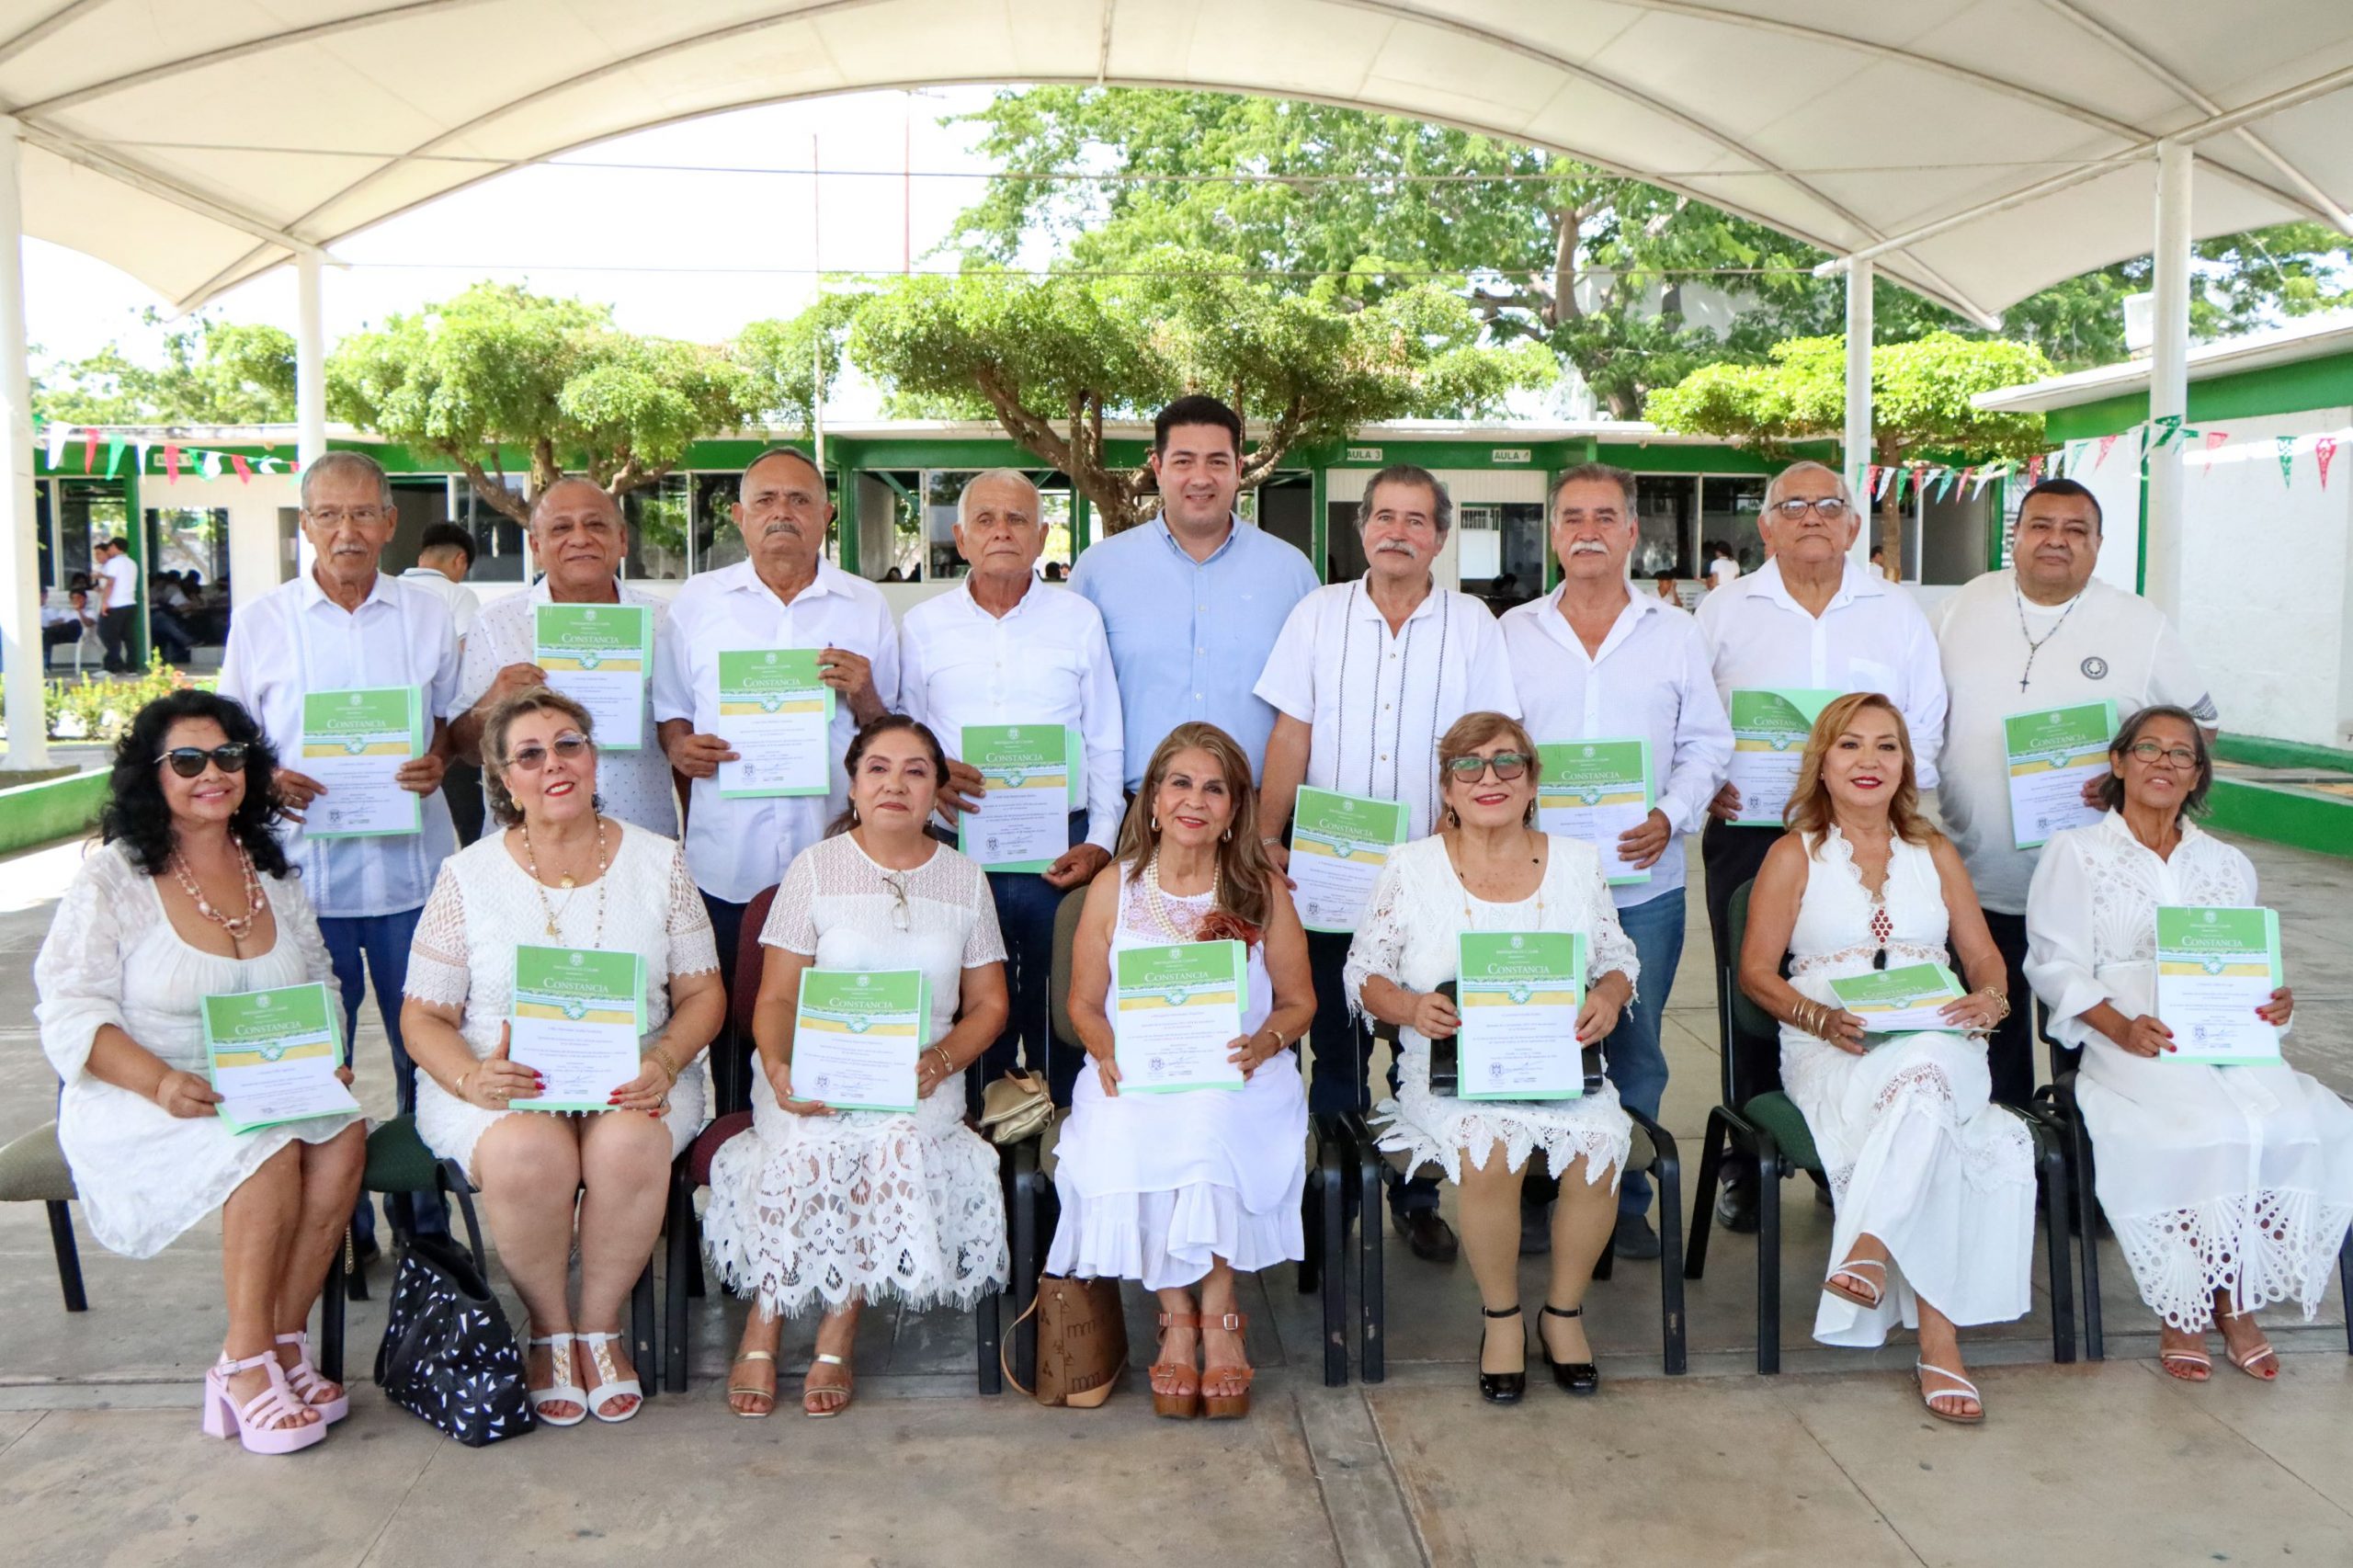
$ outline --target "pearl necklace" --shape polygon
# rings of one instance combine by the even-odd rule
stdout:
[[[1165,895],[1161,886],[1158,872],[1159,853],[1156,849],[1143,870],[1142,879],[1146,893],[1146,909],[1162,933],[1179,942],[1192,940],[1201,916],[1192,915],[1189,926],[1180,926],[1167,911],[1164,899],[1178,897],[1197,898],[1202,895]],[[1221,872],[1213,862],[1211,882],[1208,893],[1211,910],[1215,910],[1221,885]]]
[[[545,922],[545,935],[561,940],[559,915],[568,911],[571,900],[567,899],[562,911],[551,904],[537,868],[528,821],[521,824],[525,868],[540,901]],[[607,900],[607,873],[608,868],[606,824],[600,814],[596,819],[598,892],[594,933],[587,946],[593,948],[599,946]],[[565,891],[576,888],[574,873],[563,872],[559,886]]]
[[[249,853],[240,845],[234,846],[240,866],[243,888],[248,909],[244,916],[232,916],[216,910],[209,902],[180,853],[175,848],[169,863],[181,887],[194,903],[199,915],[223,928],[235,944],[242,945],[267,904],[257,871]]]

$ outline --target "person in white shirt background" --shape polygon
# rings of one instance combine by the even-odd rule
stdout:
[[[2020,713],[2112,699],[2120,725],[2144,708],[2171,704],[2193,713],[2211,744],[2220,719],[2208,685],[2168,617],[2147,600],[2093,576],[2104,536],[2100,507],[2092,492],[2074,480],[2055,479],[2034,485],[2021,502],[2009,567],[1982,574],[1944,600],[1934,621],[1949,699],[1938,804],[1947,826],[1971,873],[1992,935],[2007,965],[2009,995],[2027,995],[2028,892],[2041,850],[2016,848],[2004,719]],[[1988,1041],[1995,1099],[2023,1108],[2030,1099],[2037,1077],[2030,1009],[2018,1006]],[[2086,789],[2086,812],[2097,811],[2101,778]]]
[[[1450,530],[1453,506],[1444,484],[1424,468],[1402,464],[1381,469],[1368,481],[1358,517],[1367,568],[1361,580],[1319,587],[1292,608],[1254,690],[1278,712],[1266,756],[1259,829],[1278,867],[1289,869],[1282,835],[1302,785],[1402,803],[1407,810],[1407,843],[1430,835],[1439,812],[1437,742],[1467,712],[1490,711],[1520,716],[1507,660],[1493,615],[1478,597],[1437,586],[1431,568]],[[1306,937],[1318,1005],[1310,1035],[1314,1058],[1309,1105],[1313,1114],[1369,1108],[1370,1035],[1342,979],[1353,934],[1309,931]],[[1456,1240],[1439,1212],[1436,1180],[1423,1178],[1392,1187],[1392,1216],[1418,1257],[1450,1262]]]
[[[103,665],[108,673],[124,673],[135,669],[131,630],[138,600],[138,569],[120,539],[107,539],[97,544],[98,570],[107,585],[98,619],[98,631],[105,649]]]
[[[473,562],[475,548],[472,538],[463,527],[449,521],[428,526],[420,536],[415,564],[401,574],[402,580],[438,597],[449,607],[461,660],[481,607],[476,595],[463,584]],[[477,761],[461,749],[453,753],[443,787],[460,846],[471,845],[481,835],[483,821],[481,771]]]
[[[1055,913],[1066,891],[1086,886],[1109,861],[1123,813],[1122,710],[1101,615],[1087,598],[1041,583],[1034,570],[1046,538],[1036,484],[1017,471],[998,468],[974,476],[960,494],[954,542],[970,570],[961,585],[908,610],[900,628],[900,710],[931,729],[949,756],[949,776],[938,793],[950,819],[969,811],[986,823],[982,774],[961,756],[966,725],[1056,725],[1079,737],[1081,751],[1065,757],[1076,793],[1064,847],[1044,872],[993,869],[986,873],[1005,945],[1009,1012],[1006,1028],[982,1056],[985,1078],[1013,1069],[1027,1040],[1031,1072],[1047,1066],[1054,1101],[1067,1106],[1085,1052],[1052,1051],[1050,1040],[1048,980]]]
[[[1588,462],[1557,477],[1548,498],[1552,547],[1562,567],[1557,591],[1504,614],[1500,628],[1526,726],[1539,746],[1581,741],[1642,739],[1648,741],[1654,805],[1644,823],[1602,848],[1605,874],[1647,869],[1650,880],[1611,888],[1619,920],[1640,960],[1639,988],[1603,1044],[1606,1070],[1624,1107],[1655,1119],[1669,1074],[1661,1039],[1663,1010],[1674,983],[1685,937],[1687,869],[1683,836],[1702,825],[1731,752],[1732,733],[1711,672],[1709,651],[1693,617],[1656,595],[1632,590],[1627,566],[1640,532],[1634,476],[1620,468]],[[1646,1175],[1629,1168],[1621,1176],[1614,1247],[1620,1257],[1655,1259],[1661,1244],[1646,1217],[1652,1192]],[[1522,1187],[1524,1252],[1549,1246],[1547,1205],[1556,1183],[1531,1176]]]
[[[1722,540],[1710,541],[1706,548],[1709,558],[1705,571],[1705,581],[1710,591],[1722,587],[1741,576],[1741,568],[1729,543]]]
[[[1925,617],[1908,592],[1848,557],[1862,520],[1845,479],[1824,464],[1803,460],[1780,471],[1768,485],[1758,519],[1768,559],[1761,568],[1710,593],[1696,618],[1710,648],[1714,682],[1728,711],[1735,689],[1802,689],[1881,693],[1900,710],[1913,741],[1918,789],[1935,789],[1948,700],[1936,640]],[[1732,825],[1742,813],[1739,791],[1728,783],[1718,790],[1701,842],[1711,935],[1719,966],[1738,962],[1725,946],[1729,904],[1735,891],[1756,875],[1782,828]],[[1718,1215],[1729,1230],[1754,1229],[1754,1171],[1727,1164]]]

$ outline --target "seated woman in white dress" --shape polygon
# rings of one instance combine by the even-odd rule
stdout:
[[[1228,734],[1211,724],[1191,722],[1176,727],[1154,751],[1124,822],[1114,862],[1091,882],[1074,940],[1069,1013],[1097,1071],[1080,1074],[1059,1145],[1056,1183],[1063,1208],[1047,1269],[1064,1277],[1136,1278],[1159,1297],[1160,1346],[1150,1376],[1156,1414],[1176,1417],[1247,1415],[1251,1381],[1236,1277],[1304,1256],[1302,1219],[1307,1108],[1294,1049],[1315,1011],[1304,935],[1284,881],[1263,852],[1248,759]],[[1249,985],[1241,1028],[1227,1054],[1245,1078],[1241,1090],[1123,1094],[1107,1001],[1117,950],[1199,940],[1240,940],[1247,948]]]
[[[1585,1289],[1615,1226],[1618,1185],[1631,1145],[1631,1122],[1608,1082],[1581,1097],[1550,1100],[1467,1100],[1430,1091],[1431,1041],[1453,1036],[1461,1026],[1458,1006],[1436,988],[1459,977],[1459,937],[1465,932],[1558,932],[1586,937],[1587,987],[1574,1024],[1580,1044],[1605,1039],[1634,995],[1639,969],[1633,943],[1622,933],[1597,852],[1582,841],[1540,833],[1533,826],[1541,765],[1525,729],[1499,712],[1473,712],[1458,721],[1439,742],[1442,824],[1438,833],[1391,855],[1350,949],[1343,983],[1367,1015],[1401,1027],[1398,1095],[1380,1107],[1383,1148],[1404,1152],[1414,1165],[1436,1161],[1460,1189],[1458,1229],[1482,1298],[1484,1321],[1477,1386],[1490,1403],[1516,1403],[1525,1392],[1526,1339],[1519,1301],[1520,1186],[1539,1148],[1561,1184],[1552,1220],[1549,1285],[1538,1335],[1557,1384],[1574,1394],[1592,1395],[1600,1384],[1581,1319]]]
[[[754,1130],[727,1141],[713,1160],[703,1230],[708,1255],[726,1286],[753,1301],[730,1377],[730,1407],[748,1419],[773,1414],[782,1317],[819,1310],[813,1362],[803,1381],[804,1415],[836,1416],[852,1399],[851,1349],[863,1306],[895,1300],[918,1310],[945,1306],[965,1311],[1006,1282],[1008,1259],[997,1153],[965,1124],[964,1072],[999,1035],[1008,1010],[1003,946],[984,871],[925,832],[949,763],[931,730],[905,715],[886,714],[863,726],[847,751],[850,805],[822,839],[790,862],[759,937],[767,951],[753,1022],[761,1071],[751,1085]],[[929,1017],[917,1060],[914,1112],[831,1108],[795,1081],[792,1051],[802,975],[810,971],[920,971],[928,987]]]
[[[1913,749],[1904,719],[1883,697],[1862,692],[1831,701],[1813,726],[1786,819],[1791,831],[1773,846],[1754,884],[1738,978],[1742,990],[1780,1022],[1782,1086],[1804,1116],[1829,1178],[1836,1212],[1830,1270],[1813,1332],[1824,1344],[1877,1347],[1897,1318],[1918,1331],[1917,1380],[1928,1412],[1963,1425],[1984,1420],[1983,1400],[1964,1374],[1956,1328],[2016,1319],[2029,1311],[2035,1187],[2031,1138],[2017,1116],[1991,1105],[1984,1033],[2007,1014],[2004,968],[1957,850],[1919,815]],[[1862,1018],[1840,1006],[1830,982],[1879,970],[1947,961],[1949,945],[1960,957],[1970,993],[1940,1010],[1948,1030],[1867,1037]]]
[[[2251,1315],[2266,1303],[2292,1299],[2313,1318],[2353,1215],[2353,1108],[2315,1080],[2283,1064],[2214,1065],[2179,1062],[2173,1032],[2155,1017],[2155,909],[2160,905],[2255,905],[2256,873],[2243,852],[2203,833],[2188,819],[2201,807],[2213,776],[2207,743],[2189,713],[2160,706],[2137,712],[2111,743],[2104,822],[2056,835],[2044,848],[2029,894],[2027,978],[2050,1008],[2053,1037],[2083,1051],[2076,1095],[2096,1150],[2096,1190],[2145,1301],[2160,1318],[2160,1365],[2176,1379],[2202,1383],[2211,1375],[2204,1336],[2218,1323],[2231,1363],[2262,1381],[2278,1378],[2279,1362]],[[2284,986],[2255,1012],[2284,1030],[2294,1005]]]
[[[540,1419],[558,1426],[630,1419],[641,1406],[642,1384],[627,1357],[620,1313],[661,1232],[670,1164],[708,1120],[703,1051],[724,1020],[725,1004],[709,919],[676,842],[602,813],[596,794],[597,757],[589,714],[569,697],[538,687],[506,699],[484,723],[482,744],[493,832],[444,862],[413,940],[401,1026],[418,1070],[417,1131],[435,1154],[457,1161],[478,1188],[500,1259],[529,1314],[526,1382]],[[527,945],[635,953],[644,962],[644,1022],[636,1076],[610,1088],[608,1111],[550,1113],[509,1108],[534,1096],[545,1082],[509,1038],[517,948]],[[581,1267],[577,1310],[568,1299],[569,1263],[576,1246]]]
[[[341,995],[310,903],[272,832],[274,753],[242,706],[209,692],[189,689],[142,708],[117,747],[100,848],[86,858],[63,897],[34,967],[41,1044],[63,1082],[57,1131],[88,1224],[103,1245],[124,1256],[148,1258],[219,1209],[228,1324],[221,1362],[207,1373],[202,1425],[216,1437],[234,1430],[250,1451],[280,1453],[314,1444],[348,1408],[345,1390],[319,1376],[309,1360],[305,1330],[356,1199],[365,1158],[364,1126],[357,1114],[319,1117],[235,1134],[216,1112],[200,1013],[204,996],[324,983],[336,1017]]]

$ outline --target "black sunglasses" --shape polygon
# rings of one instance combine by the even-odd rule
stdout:
[[[1467,783],[1476,782],[1491,768],[1499,782],[1515,782],[1526,773],[1529,759],[1522,754],[1505,750],[1489,756],[1467,756],[1450,759],[1445,766],[1455,779]]]
[[[159,764],[168,763],[177,776],[192,779],[201,774],[209,762],[224,773],[234,774],[244,771],[249,749],[246,744],[231,742],[210,749],[193,746],[175,747],[158,756],[155,760]]]

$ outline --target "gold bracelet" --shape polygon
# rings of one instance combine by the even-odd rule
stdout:
[[[457,1079],[452,1092],[455,1098],[464,1101],[466,1096],[465,1085],[474,1070],[470,1068]]]
[[[941,1065],[942,1079],[954,1074],[957,1070],[951,1059],[942,1046],[935,1045],[930,1048],[931,1053],[937,1056]]]
[[[669,1088],[675,1088],[682,1074],[682,1069],[675,1064],[662,1047],[658,1046],[646,1053],[648,1058],[662,1069],[667,1077]]]
[[[1979,994],[1987,998],[1996,1010],[1993,1021],[1996,1026],[2006,1018],[2011,1011],[2006,991],[1989,985],[1980,989]]]

